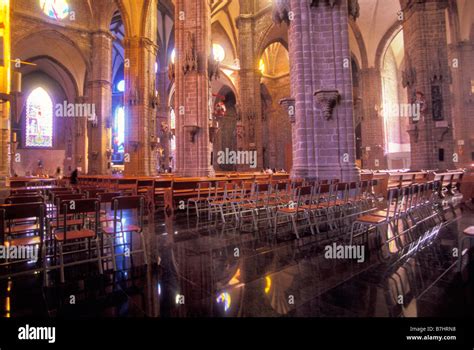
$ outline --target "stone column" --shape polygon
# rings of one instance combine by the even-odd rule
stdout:
[[[413,103],[421,101],[423,106],[420,121],[412,120],[409,131],[412,152],[411,153],[412,163],[411,167],[415,170],[422,169],[447,169],[453,167],[453,160],[454,148],[450,85],[451,81],[450,70],[448,60],[446,19],[445,10],[448,4],[448,0],[400,0],[404,18],[403,28],[406,63],[406,67],[403,77],[403,84],[408,90],[409,99]],[[444,161],[440,158],[444,153]],[[417,96],[417,92],[422,94]]]
[[[74,123],[74,133],[73,137],[74,153],[74,166],[81,169],[81,173],[88,173],[88,166],[89,162],[88,155],[89,143],[89,139],[87,130],[88,126],[88,122],[87,118],[75,118]],[[83,104],[87,102],[87,98],[82,96],[76,98],[75,103]],[[70,169],[64,169],[64,175],[70,175]]]
[[[11,130],[10,123],[10,101],[9,103],[11,69],[10,58],[11,60],[10,41],[10,12],[9,1],[0,2],[0,22],[2,35],[1,39],[3,42],[3,54],[0,58],[0,141],[0,188],[5,185],[6,178],[10,176],[11,159],[10,154],[10,134]]]
[[[291,88],[291,95],[295,100],[296,115],[295,128],[295,137],[293,141],[294,155],[292,176],[297,178],[318,179],[339,179],[344,182],[359,179],[359,172],[355,164],[356,159],[351,70],[348,31],[348,9],[347,0],[328,1],[288,0],[279,2],[273,17],[279,21],[284,20],[289,23],[289,45]]]
[[[472,91],[471,80],[473,77],[472,72],[474,72],[474,40],[470,41],[464,41],[450,45],[449,50],[450,62],[452,62],[453,82],[453,120],[455,147],[454,152],[456,153],[458,162],[454,164],[457,167],[469,167],[473,163],[472,152],[474,152],[474,137],[471,127],[465,127],[471,124],[474,113],[474,95]]]
[[[160,162],[159,166],[164,166],[164,170],[168,168],[170,163],[169,161],[170,151],[170,127],[171,129],[169,114],[170,107],[168,103],[168,93],[167,88],[169,85],[168,71],[162,68],[164,65],[160,65],[160,69],[157,74],[158,85],[157,89],[159,94],[159,104],[157,107],[157,126],[158,132],[157,134],[160,139],[160,145],[159,145],[161,149],[159,154]],[[164,132],[161,127],[162,123],[168,124],[168,130]]]
[[[114,39],[110,32],[104,30],[92,33],[92,52],[91,79],[88,83],[88,89],[89,101],[95,109],[96,119],[89,122],[89,139],[88,158],[89,166],[88,172],[91,174],[106,174],[110,173],[111,126],[112,122],[112,48]]]
[[[245,145],[248,149],[257,151],[257,169],[263,168],[263,145],[262,122],[262,106],[260,86],[261,74],[258,68],[258,59],[255,45],[254,20],[253,16],[254,10],[254,1],[248,0],[241,1],[240,15],[237,21],[239,32],[239,56],[240,64],[239,81],[242,125],[244,130],[244,139]],[[239,170],[251,170],[247,167],[243,168],[239,166]]]
[[[177,0],[175,6],[175,44],[176,50],[175,73],[176,89],[175,96],[177,159],[177,173],[182,176],[212,176],[214,171],[211,165],[211,159],[212,145],[209,140],[210,108],[210,94],[208,70],[211,45],[211,20],[210,5],[208,1],[193,1]]]
[[[377,107],[382,106],[382,83],[380,71],[374,67],[360,70],[360,78],[362,106],[363,111],[361,124],[363,161],[362,166],[367,169],[387,169],[387,163],[384,151],[385,144],[384,135],[384,129],[383,116],[379,114]]]
[[[128,59],[129,65],[125,67],[125,81],[126,85],[125,102],[125,113],[126,117],[125,130],[125,174],[136,176],[148,176],[156,174],[156,112],[153,106],[155,94],[155,65],[158,47],[154,41],[149,38],[141,37],[130,37],[125,39],[125,59]]]

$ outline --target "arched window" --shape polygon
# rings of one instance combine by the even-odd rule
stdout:
[[[53,147],[53,102],[49,95],[43,88],[39,87],[32,91],[27,100],[26,109],[26,138],[25,146],[27,147],[42,148]]]

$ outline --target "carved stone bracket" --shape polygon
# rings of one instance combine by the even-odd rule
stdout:
[[[185,75],[193,71],[198,71],[198,57],[196,48],[195,37],[193,33],[187,32],[186,35],[186,42],[190,44],[190,47],[188,47],[185,53],[185,58],[184,63],[182,68]]]
[[[129,141],[129,144],[132,148],[134,152],[137,152],[139,147],[140,147],[140,142],[136,141]]]
[[[279,104],[287,111],[289,119],[292,124],[295,123],[296,120],[295,115],[296,115],[295,110],[295,99],[293,98],[285,98],[280,100]]]
[[[451,128],[450,124],[446,121],[439,121],[435,123],[435,132],[437,135],[438,142],[443,142],[445,137],[449,132]]]
[[[324,116],[326,120],[331,120],[333,115],[334,108],[339,104],[341,96],[338,90],[326,90],[322,89],[315,92],[314,96],[316,97],[316,100],[323,112],[323,116]]]
[[[97,160],[99,155],[99,152],[95,151],[93,152],[91,152],[90,155],[90,159],[93,160]]]
[[[419,139],[419,131],[418,124],[417,126],[416,124],[412,126],[411,129],[407,130],[407,131],[413,140],[414,143],[418,143]]]
[[[187,125],[185,126],[184,127],[185,131],[188,136],[188,141],[194,143],[195,141],[195,137],[198,132],[199,132],[200,128],[199,126],[195,125]]]
[[[290,1],[288,0],[276,0],[273,9],[272,18],[275,24],[280,24],[284,22],[289,25],[290,23]]]
[[[360,15],[360,6],[358,2],[358,0],[349,0],[348,7],[349,16],[355,21],[357,20],[357,19]]]

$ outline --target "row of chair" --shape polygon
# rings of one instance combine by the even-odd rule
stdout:
[[[76,188],[52,190],[47,193],[35,193],[29,196],[25,193],[12,192],[4,204],[0,206],[0,237],[7,247],[35,246],[39,252],[39,258],[35,265],[34,271],[44,271],[47,278],[47,272],[60,268],[61,282],[65,281],[65,267],[72,266],[93,261],[97,261],[101,274],[103,262],[111,261],[114,269],[117,270],[116,261],[117,256],[123,255],[130,256],[138,253],[143,254],[146,264],[147,260],[144,235],[144,223],[145,201],[144,196],[124,196],[120,193],[114,192],[104,192],[97,189]],[[141,241],[141,249],[133,249],[133,234],[139,234]],[[9,267],[22,261],[5,261],[2,265]],[[121,254],[116,254],[116,247],[129,245],[123,249]],[[131,217],[124,218],[124,212],[131,212]],[[128,233],[130,237],[127,244],[124,238]],[[79,257],[83,252],[88,258]],[[65,257],[71,257],[66,263]],[[17,273],[31,272],[27,270]],[[136,223],[131,225],[130,220]],[[14,274],[8,273],[8,277]]]

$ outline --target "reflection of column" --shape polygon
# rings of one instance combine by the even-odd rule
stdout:
[[[424,96],[426,110],[418,122],[412,122],[410,129],[412,165],[412,169],[431,169],[435,168],[444,169],[453,167],[453,140],[451,110],[450,75],[448,60],[447,45],[446,16],[445,11],[448,4],[448,0],[426,0],[420,1],[400,0],[401,6],[404,10],[404,19],[403,28],[406,64],[403,80],[403,85],[408,88],[409,102],[415,102],[417,92],[421,92]],[[444,160],[441,159],[444,154]]]
[[[152,106],[152,102],[155,94],[155,65],[157,52],[158,48],[152,39],[144,37],[133,37],[125,39],[125,59],[129,61],[129,66],[125,65],[125,80],[126,84],[125,103],[125,174],[139,176],[148,176],[156,173],[156,162],[155,151],[151,147],[153,142],[156,142],[156,113]],[[150,10],[154,7],[150,5]]]
[[[211,159],[212,145],[209,141],[209,119],[210,115],[209,100],[210,96],[208,70],[208,59],[210,55],[211,37],[211,20],[210,5],[208,1],[193,1],[177,0],[175,8],[175,18],[178,19],[175,23],[176,60],[175,73],[176,88],[175,99],[177,152],[177,173],[182,176],[206,176],[213,175],[214,171],[211,165]],[[178,20],[184,16],[184,20]]]
[[[239,46],[240,71],[239,73],[240,99],[242,115],[242,122],[245,132],[245,146],[252,150],[256,150],[258,159],[257,168],[263,168],[263,148],[262,125],[262,106],[260,86],[261,74],[258,68],[258,57],[256,57],[255,48],[254,21],[252,15],[254,11],[254,2],[250,0],[243,0],[241,6],[241,13],[238,19],[239,37]]]
[[[355,136],[353,114],[352,81],[350,65],[350,55],[348,33],[348,15],[347,0],[335,2],[315,2],[316,6],[312,6],[310,1],[291,0],[282,6],[290,7],[279,12],[283,15],[273,16],[283,20],[290,10],[294,18],[289,23],[289,54],[290,60],[291,94],[296,99],[296,115],[294,147],[293,176],[311,179],[317,178],[324,179],[338,178],[343,181],[357,180],[359,172],[355,164]]]
[[[97,120],[89,123],[89,168],[88,170],[90,174],[106,174],[110,172],[109,160],[106,151],[111,148],[110,131],[109,129],[112,118],[112,88],[111,84],[112,74],[112,53],[113,37],[109,31],[99,31],[92,34],[92,61],[101,63],[92,65],[91,79],[88,84],[88,90],[90,98],[88,102],[93,104]]]
[[[80,169],[82,173],[88,173],[88,144],[87,125],[88,123],[87,118],[75,118],[74,123],[74,133],[73,137],[74,143],[74,161],[75,167]],[[87,99],[84,97],[76,97],[75,103],[81,104],[86,103]],[[64,174],[69,175],[70,171],[75,169],[64,169]]]
[[[363,105],[363,117],[361,122],[362,142],[362,149],[363,157],[362,166],[367,169],[386,169],[387,167],[384,152],[384,135],[383,116],[379,115],[377,107],[382,105],[381,101],[382,82],[380,72],[377,68],[368,68],[360,71],[361,97]]]
[[[291,128],[292,141],[294,142],[295,138],[296,138],[295,129],[295,102],[296,102],[294,98],[289,97],[280,100],[279,103],[287,114],[290,122]],[[295,157],[295,153],[294,152],[295,148],[293,146],[293,150],[292,159],[296,158]],[[288,172],[289,172],[293,169],[284,169]]]
[[[473,79],[472,72],[474,72],[474,40],[469,41],[462,41],[454,45],[450,45],[450,62],[458,62],[457,66],[452,68],[453,76],[453,94],[452,94],[454,109],[453,120],[455,140],[455,151],[459,158],[459,162],[454,164],[458,167],[470,167],[474,160],[471,155],[474,151],[474,138],[472,134],[472,127],[465,127],[471,123],[474,112],[474,99],[471,85]]]
[[[9,1],[0,1],[0,32],[2,35],[0,38],[3,42],[3,56],[0,56],[0,92],[5,98],[0,96],[0,150],[0,186],[2,186],[7,177],[10,175],[10,169],[11,159],[9,154],[10,140],[10,124],[9,120],[10,116],[10,103],[6,101],[6,97],[6,95],[10,93],[10,72],[11,68],[10,59],[10,14]]]
[[[160,98],[160,104],[157,109],[157,122],[158,134],[160,138],[160,146],[163,149],[162,154],[163,155],[159,154],[159,167],[166,170],[169,166],[170,146],[170,141],[169,137],[171,128],[169,115],[170,107],[167,100],[168,96],[167,88],[169,84],[168,73],[167,71],[162,69],[160,64],[160,70],[158,73],[157,83],[158,85],[157,87]],[[167,124],[168,128],[166,132],[163,132],[161,127],[162,123]]]

